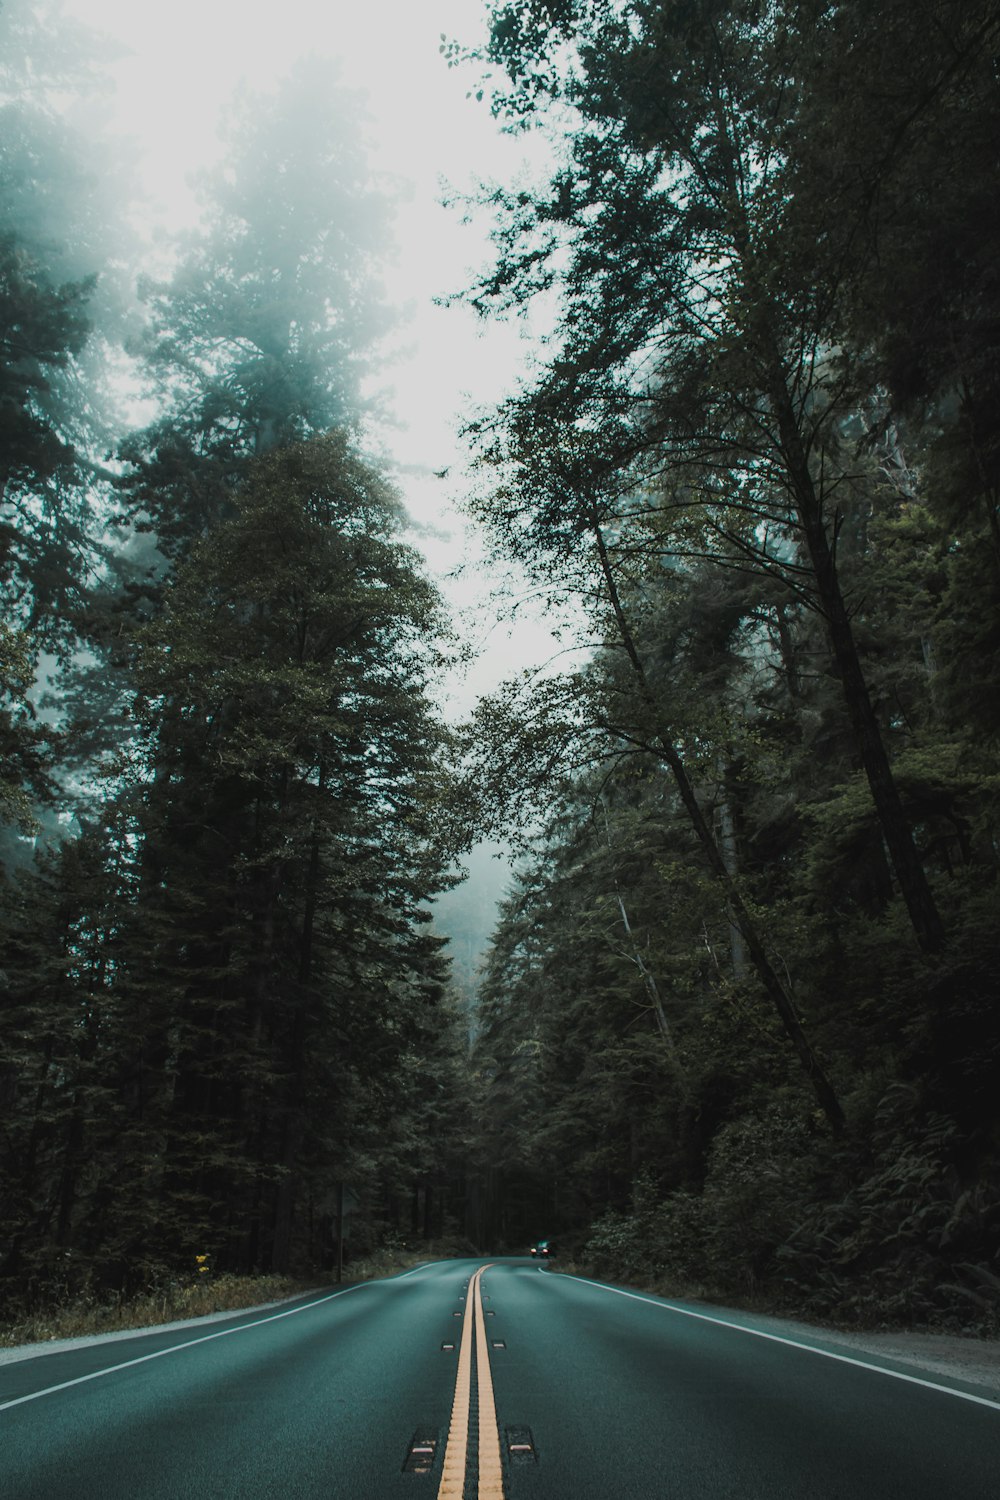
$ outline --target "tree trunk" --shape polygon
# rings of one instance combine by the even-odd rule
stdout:
[[[720,851],[730,875],[735,879],[738,875],[738,858],[734,816],[724,790],[719,805],[719,835]],[[729,914],[730,954],[734,978],[739,982],[745,977],[747,967],[745,946],[739,926],[730,910]]]
[[[313,942],[320,883],[320,840],[319,817],[317,812],[311,833],[294,1008],[292,1015],[286,1105],[281,1134],[280,1163],[283,1170],[276,1194],[274,1240],[275,1270],[286,1270],[291,1263],[293,1219],[298,1188],[297,1166],[302,1140],[302,1103],[306,1081],[307,1010],[312,973]],[[320,765],[318,781],[318,796],[322,797],[325,769]]]
[[[755,312],[754,327],[764,386],[777,426],[777,454],[803,534],[857,746],[897,879],[919,945],[926,953],[936,953],[945,946],[945,931],[914,842],[869,693],[838,577],[835,554],[825,527],[822,499],[817,493],[789,388],[779,341],[774,332],[772,293],[767,289],[767,275],[760,275],[745,207],[739,189],[738,152],[718,94],[716,115],[721,138],[729,147],[721,156],[726,188],[732,208],[731,227],[733,243],[741,264],[743,284]]]
[[[905,812],[873,706],[851,626],[850,615],[841,592],[834,549],[829,538],[778,353],[772,349],[769,399],[773,402],[789,489],[799,518],[852,728],[895,874],[919,945],[927,953],[940,952],[947,938]]]
[[[773,1005],[834,1134],[842,1135],[846,1126],[843,1111],[834,1090],[815,1055],[791,1001],[768,958],[762,938],[725,863],[722,853],[695,794],[680,753],[660,723],[659,708],[649,682],[618,593],[597,512],[590,519],[608,595],[623,645],[652,718],[659,755],[673,775],[680,798],[712,872],[719,883],[759,979]]]
[[[691,1097],[685,1074],[676,1049],[671,1026],[667,1017],[656,976],[643,957],[636,942],[624,900],[614,867],[614,856],[607,808],[602,797],[601,802],[605,825],[605,836],[609,854],[612,858],[612,875],[618,908],[628,945],[630,958],[640,974],[649,999],[670,1067],[675,1079],[681,1099],[686,1102]]]

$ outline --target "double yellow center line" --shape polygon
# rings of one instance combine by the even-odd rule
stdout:
[[[467,1467],[472,1383],[473,1345],[475,1340],[478,1405],[478,1475],[477,1500],[505,1500],[499,1437],[482,1302],[481,1279],[488,1266],[482,1266],[475,1274],[469,1284],[464,1315],[454,1398],[441,1480],[437,1500],[463,1500]]]

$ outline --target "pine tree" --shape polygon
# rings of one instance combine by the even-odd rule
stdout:
[[[357,99],[319,63],[301,63],[273,95],[241,94],[230,113],[227,162],[201,184],[206,211],[205,225],[182,248],[171,280],[142,287],[151,314],[146,353],[150,375],[163,394],[163,415],[123,446],[131,470],[125,486],[131,511],[153,524],[162,554],[173,561],[226,512],[228,488],[248,460],[273,448],[358,422],[364,408],[359,385],[385,321],[374,271],[387,234],[385,200],[375,186],[361,148]]]
[[[318,1118],[331,1115],[322,1162],[339,1161],[342,1176],[352,1153],[351,1130],[334,1125],[342,1108],[348,1121],[360,1108],[358,1090],[393,1076],[422,1005],[437,1005],[443,977],[423,905],[441,884],[445,858],[441,739],[423,696],[440,606],[398,536],[401,512],[386,484],[352,454],[341,436],[276,451],[255,463],[232,502],[233,514],[196,546],[169,593],[164,615],[146,631],[139,668],[142,716],[152,759],[142,818],[146,869],[140,904],[158,916],[166,941],[158,962],[165,989],[182,998],[168,1020],[176,1079],[171,1114],[173,1168],[163,1190],[173,1201],[193,1195],[209,1220],[219,1199],[239,1223],[252,1191],[261,1239],[227,1254],[288,1264],[303,1162],[316,1150]]]

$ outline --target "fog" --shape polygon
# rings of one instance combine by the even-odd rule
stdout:
[[[442,35],[471,45],[482,38],[479,0],[445,0],[431,8],[382,0],[360,7],[293,0],[284,7],[184,0],[164,12],[110,0],[74,0],[37,6],[10,0],[0,13],[8,34],[6,222],[29,240],[55,282],[97,277],[87,305],[95,329],[67,377],[54,367],[44,399],[49,411],[109,475],[124,432],[159,420],[172,402],[196,400],[196,386],[236,341],[259,351],[239,377],[244,402],[274,349],[287,348],[299,363],[287,414],[271,411],[253,441],[303,411],[314,431],[347,419],[361,431],[363,445],[399,488],[412,521],[411,534],[445,595],[465,654],[437,690],[449,717],[460,717],[504,672],[551,658],[556,644],[529,603],[509,622],[492,596],[504,586],[482,563],[480,544],[460,513],[470,482],[461,426],[473,411],[509,392],[530,359],[539,329],[525,323],[480,325],[468,307],[443,303],[468,284],[489,253],[489,221],[443,204],[492,177],[508,182],[538,169],[542,148],[504,136],[474,92],[474,70],[448,70],[439,51]],[[474,892],[449,898],[465,951],[480,952],[493,905]],[[261,306],[270,266],[286,277],[286,296],[307,299],[293,314],[279,308],[279,328],[260,333]],[[148,540],[115,532],[110,567],[127,572],[148,554]],[[291,264],[305,243],[321,249],[321,273],[310,280]],[[159,521],[163,546],[202,522],[174,517]],[[160,340],[157,357],[139,374],[134,353],[151,336]],[[480,924],[473,939],[456,903],[464,899]],[[321,303],[331,297],[343,311],[325,328]],[[185,318],[187,349],[182,351],[173,325]],[[47,717],[58,718],[58,698],[49,685]],[[340,247],[331,255],[325,226],[332,225]],[[324,131],[334,150],[328,166],[320,143]],[[101,712],[113,723],[116,712],[108,699]],[[195,339],[201,373],[191,373]],[[76,680],[91,671],[82,654]]]

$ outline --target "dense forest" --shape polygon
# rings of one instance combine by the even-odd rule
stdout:
[[[485,317],[518,315],[539,298],[559,316],[531,380],[470,430],[480,464],[475,514],[582,649],[571,668],[515,678],[480,706],[471,743],[491,819],[532,831],[484,973],[476,1067],[484,1126],[479,1151],[484,1223],[511,1243],[548,1231],[600,1272],[728,1298],[751,1296],[841,1319],[948,1319],[995,1328],[1000,1304],[1000,1062],[997,737],[1000,726],[1000,424],[998,420],[1000,20],[992,4],[543,0],[493,7],[490,47],[470,61],[507,128],[550,133],[557,167],[543,190],[493,189],[497,259],[469,294]]]
[[[1000,1313],[1000,277],[1000,16],[982,0],[494,0],[482,49],[441,48],[503,130],[547,141],[547,179],[487,185],[469,210],[493,224],[495,258],[459,296],[488,322],[542,313],[552,323],[528,378],[469,425],[469,517],[516,588],[545,606],[565,649],[496,688],[460,729],[446,723],[437,686],[451,649],[445,606],[414,545],[406,508],[370,445],[370,381],[389,321],[377,270],[392,216],[363,151],[356,98],[325,66],[304,63],[276,90],[232,101],[224,163],[201,177],[199,227],[142,249],[134,239],[126,156],[88,127],[101,50],[51,10],[0,4],[0,892],[0,1301],[15,1312],[74,1295],[128,1295],[193,1271],[325,1273],[346,1235],[349,1254],[404,1236],[518,1253],[543,1234],[593,1271],[702,1296],[757,1299],[823,1317],[996,1327]],[[455,977],[432,913],[472,840],[508,840],[520,858],[476,985],[470,944],[458,945]]]
[[[376,272],[388,215],[358,142],[356,99],[321,67],[304,65],[271,96],[242,95],[229,113],[227,159],[201,182],[201,227],[159,250],[163,272],[136,277],[122,197],[64,101],[76,89],[83,109],[97,57],[87,39],[42,26],[27,3],[6,3],[0,177],[3,506],[0,559],[4,824],[0,1289],[8,1312],[73,1293],[128,1294],[207,1264],[217,1271],[308,1271],[330,1266],[342,1227],[351,1250],[414,1220],[440,1233],[432,1188],[450,1168],[439,1143],[456,1139],[463,1039],[429,902],[450,883],[457,836],[453,745],[432,699],[446,634],[442,603],[410,543],[402,501],[361,447],[363,378],[386,322]]]

